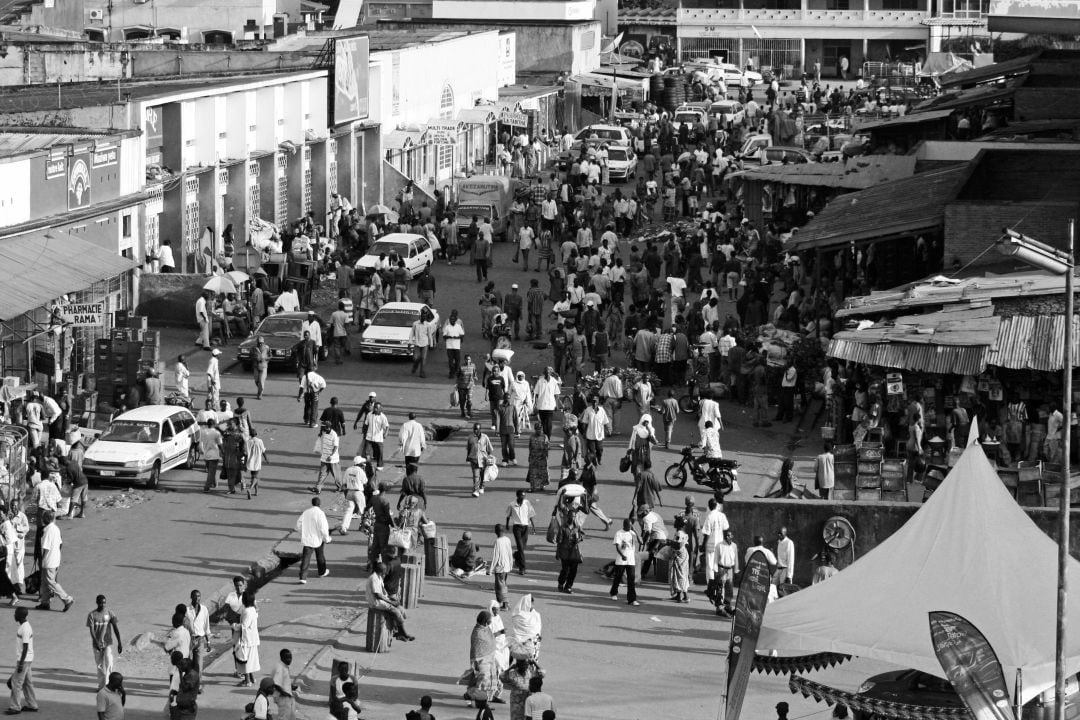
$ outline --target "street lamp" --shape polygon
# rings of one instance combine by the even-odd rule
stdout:
[[[1069,558],[1069,515],[1070,503],[1072,388],[1074,291],[1074,241],[1075,221],[1071,218],[1068,222],[1068,251],[1063,251],[1006,228],[1003,237],[996,242],[1000,253],[1014,257],[1026,263],[1058,275],[1065,274],[1066,306],[1065,310],[1062,414],[1064,427],[1062,432],[1063,476],[1059,500],[1059,534],[1057,587],[1055,679],[1055,720],[1065,720],[1066,611],[1067,593],[1067,570]]]

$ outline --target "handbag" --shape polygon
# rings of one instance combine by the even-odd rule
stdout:
[[[34,595],[40,593],[41,583],[41,571],[36,561],[32,572],[24,578],[25,595]]]
[[[233,653],[236,660],[241,663],[245,663],[248,661],[250,654],[250,647],[240,642],[235,648]]]
[[[545,538],[547,543],[554,544],[557,542],[559,530],[559,521],[556,515],[553,514],[547,528]]]
[[[619,468],[620,472],[627,472],[631,469],[632,463],[632,455],[629,450],[620,460],[619,464]]]
[[[412,548],[412,534],[403,528],[395,527],[390,528],[388,543],[389,546],[397,547],[406,552]]]

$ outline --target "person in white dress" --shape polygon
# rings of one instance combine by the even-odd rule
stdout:
[[[705,438],[705,428],[706,422],[712,421],[712,427],[719,431],[724,429],[721,417],[721,413],[719,403],[709,394],[703,394],[700,404],[700,411],[698,425],[701,444],[704,446]]]
[[[175,385],[177,393],[185,397],[189,397],[189,386],[190,370],[188,369],[184,355],[178,355],[175,367]]]
[[[234,638],[238,637],[233,647],[234,657],[244,677],[238,686],[245,687],[250,687],[254,685],[256,673],[260,672],[261,668],[259,657],[259,650],[260,640],[258,626],[258,615],[254,594],[251,590],[245,590],[241,596],[242,609],[240,613],[240,621],[233,626],[234,631],[238,631],[239,635],[234,632]]]

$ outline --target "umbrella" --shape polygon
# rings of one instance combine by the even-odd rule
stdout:
[[[248,281],[252,278],[247,273],[237,270],[233,270],[225,273],[225,276],[233,281],[234,284],[239,285]]]
[[[203,286],[203,290],[210,290],[218,294],[225,294],[236,293],[236,287],[232,281],[227,276],[216,276],[210,278]]]
[[[393,212],[390,208],[382,204],[377,204],[368,209],[367,216],[378,215],[383,214],[381,215],[389,214]]]
[[[557,494],[561,494],[567,497],[578,497],[586,495],[587,491],[583,485],[575,483],[570,483],[558,488]]]

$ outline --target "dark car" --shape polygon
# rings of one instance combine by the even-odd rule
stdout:
[[[308,316],[308,312],[285,312],[268,316],[261,322],[252,335],[240,344],[237,357],[246,371],[252,368],[252,350],[261,335],[270,350],[270,367],[285,365],[290,368],[295,368],[295,359],[293,355],[293,349],[302,338],[302,325]],[[326,359],[328,353],[329,327],[322,319],[316,316],[322,329],[323,344],[320,350],[320,359]]]
[[[918,705],[963,708],[964,704],[949,681],[937,676],[911,669],[884,673],[870,677],[862,683],[857,691],[859,695],[885,701]],[[1054,712],[1053,688],[1024,704],[1022,720],[1051,720]],[[1066,719],[1073,720],[1080,714],[1080,707],[1077,703],[1077,685],[1075,676],[1068,678],[1066,686],[1067,700]],[[873,720],[876,716],[870,713],[854,711],[854,720]]]

